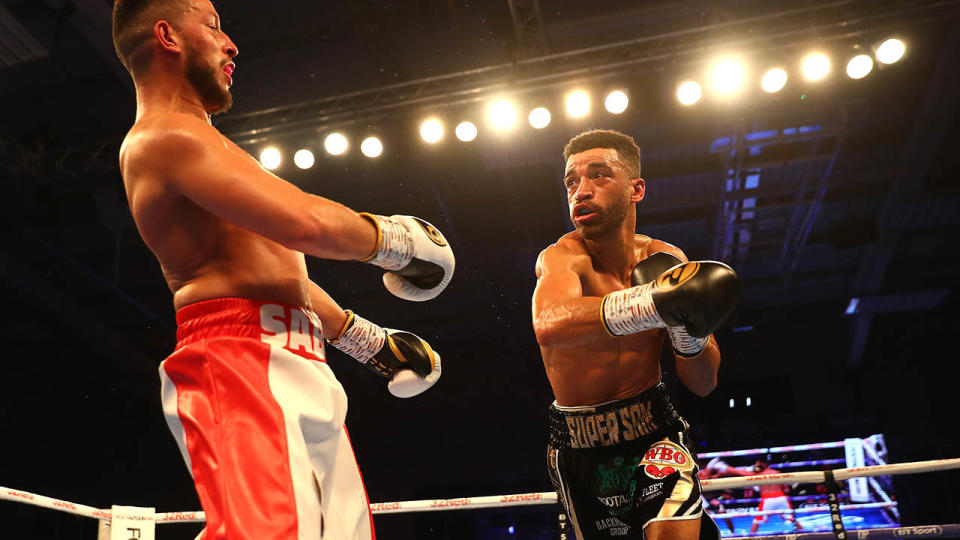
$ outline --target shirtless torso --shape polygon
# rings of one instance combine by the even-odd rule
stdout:
[[[666,332],[657,329],[614,339],[604,333],[572,346],[540,346],[547,375],[559,405],[585,405],[603,403],[633,396],[657,383],[660,378],[660,357]],[[569,272],[576,275],[584,297],[602,297],[611,292],[631,287],[630,275],[616,275],[598,270],[577,232],[570,232],[544,251],[537,266],[537,278],[548,272]],[[685,261],[683,253],[672,245],[641,235],[635,235],[633,249],[634,263],[638,262],[657,252],[668,252]],[[599,308],[596,319],[599,324]]]
[[[715,525],[702,511],[694,461],[684,439],[686,424],[675,409],[661,380],[660,359],[666,336],[680,335],[675,328],[664,330],[665,325],[636,325],[634,330],[613,335],[603,298],[610,297],[612,309],[639,314],[650,312],[649,304],[635,309],[619,298],[651,290],[650,283],[673,263],[642,278],[646,289],[631,283],[635,265],[662,251],[686,263],[687,259],[677,247],[636,233],[636,206],[644,197],[645,183],[639,176],[639,148],[625,135],[601,130],[586,132],[572,139],[563,153],[567,159],[563,180],[574,230],[540,253],[536,266],[537,285],[532,298],[533,326],[556,401],[549,409],[550,437],[546,459],[552,483],[561,497],[577,536],[584,539],[624,537],[652,540],[705,538],[700,530],[719,536]],[[720,354],[712,337],[703,336],[696,351],[677,360],[677,375],[683,384],[696,394],[705,395],[714,390]],[[658,267],[666,256],[650,261]]]
[[[144,241],[159,260],[176,308],[207,299],[232,296],[275,300],[286,304],[310,307],[309,284],[304,255],[263,236],[214,215],[176,189],[180,179],[170,177],[177,172],[170,164],[180,158],[170,152],[157,153],[157,148],[150,144],[172,128],[214,131],[195,118],[179,114],[158,114],[140,118],[126,137],[121,152],[121,167],[130,208]],[[220,147],[220,153],[249,167],[260,168],[250,155],[218,133],[207,133]]]

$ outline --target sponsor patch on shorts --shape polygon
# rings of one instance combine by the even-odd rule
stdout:
[[[690,455],[683,447],[665,439],[651,445],[645,453],[641,465],[644,472],[649,478],[660,479],[678,471],[689,471],[693,469],[694,463]]]

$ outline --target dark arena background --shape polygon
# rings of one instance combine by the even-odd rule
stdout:
[[[446,233],[458,260],[450,287],[434,302],[408,303],[388,295],[374,266],[307,258],[311,276],[344,305],[383,325],[415,331],[443,354],[444,374],[435,388],[411,400],[396,399],[364,368],[331,347],[327,357],[351,400],[347,422],[372,503],[551,491],[545,465],[546,409],[553,400],[530,321],[537,254],[572,228],[562,185],[562,147],[571,136],[593,127],[630,133],[642,148],[647,195],[638,208],[638,232],[676,244],[692,259],[724,260],[744,281],[743,301],[716,336],[723,355],[718,388],[700,399],[679,384],[671,354],[663,357],[664,378],[702,453],[867,438],[890,464],[960,457],[958,361],[960,245],[960,1],[885,0],[797,1],[474,0],[217,2],[224,29],[239,46],[233,110],[214,118],[215,126],[281,177],[305,190],[369,213],[420,215]],[[2,299],[0,395],[0,485],[100,508],[130,504],[164,512],[200,510],[191,480],[162,416],[157,368],[175,344],[174,311],[159,266],[141,240],[129,212],[118,167],[118,144],[135,118],[134,90],[111,45],[110,0],[2,0],[0,11],[0,288]],[[560,539],[557,504],[375,516],[378,537],[385,539]],[[960,522],[960,473],[949,471],[884,477],[866,486],[874,501],[895,503],[850,515],[847,528]],[[2,499],[0,538],[93,539],[98,535],[96,520]],[[850,458],[840,449],[770,453],[786,472],[846,467]],[[159,539],[195,538],[201,524],[159,524]],[[740,488],[726,496],[747,501],[729,510],[756,511],[756,492]],[[535,129],[527,116],[538,106],[550,111],[549,125]],[[773,516],[759,532],[791,532],[787,522]],[[792,485],[798,510],[817,487]],[[604,104],[615,89],[628,98],[614,114]],[[800,522],[830,530],[827,511]],[[313,164],[301,169],[293,159],[299,149],[311,151]],[[731,466],[751,466],[757,455],[727,458]],[[460,139],[464,120],[477,128],[474,140]],[[731,528],[745,534],[753,518],[740,518]],[[787,82],[777,86],[771,68],[782,68]],[[336,132],[348,143],[338,155]],[[375,135],[383,153],[369,152]]]

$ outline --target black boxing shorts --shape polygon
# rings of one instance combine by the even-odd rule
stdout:
[[[703,508],[696,464],[686,442],[686,423],[675,410],[662,382],[631,398],[594,406],[562,407],[555,403],[549,408],[550,440],[548,447],[548,467],[551,479],[578,538],[587,540],[603,538],[642,538],[645,528],[656,521],[701,520],[700,539],[720,539],[719,530]]]

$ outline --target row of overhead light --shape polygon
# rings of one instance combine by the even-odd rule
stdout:
[[[714,95],[721,99],[734,97],[746,89],[747,67],[742,59],[735,57],[723,57],[711,63],[707,75]],[[499,98],[490,102],[486,109],[488,124],[493,131],[505,132],[517,127],[519,113],[516,104],[510,100]],[[831,58],[822,52],[811,52],[802,58],[799,71],[807,81],[816,82],[825,79],[831,72]],[[892,64],[900,60],[906,52],[906,45],[900,39],[888,38],[875,47],[874,56],[879,64]],[[591,97],[585,90],[573,90],[565,96],[564,103],[567,115],[574,118],[586,117],[591,112]],[[781,91],[787,84],[790,75],[781,67],[773,67],[765,72],[759,83],[762,90],[772,94]],[[686,80],[677,85],[676,96],[681,105],[692,106],[703,98],[703,88],[698,80]],[[419,130],[421,140],[434,145],[444,138],[446,129],[440,117],[430,117],[421,122]],[[874,69],[874,58],[866,54],[858,54],[847,60],[846,75],[853,79],[863,79]],[[617,89],[609,92],[604,99],[604,107],[609,114],[619,115],[627,109],[630,99],[624,90]],[[349,141],[343,133],[335,132],[325,136],[323,145],[326,152],[333,156],[345,154],[349,148]],[[543,129],[551,123],[552,115],[548,108],[538,105],[527,114],[527,122],[535,129]],[[453,133],[459,141],[472,142],[480,131],[474,122],[465,119],[456,125]],[[260,161],[265,168],[272,170],[282,165],[283,158],[279,148],[271,146],[261,150]],[[382,141],[377,136],[367,136],[360,144],[361,153],[368,158],[380,157],[384,149]],[[293,155],[294,164],[301,169],[310,169],[316,162],[311,150],[302,148]]]
[[[724,57],[713,62],[708,73],[710,86],[716,96],[720,98],[729,98],[741,93],[745,87],[747,68],[741,59],[734,57]],[[830,74],[832,65],[831,58],[822,52],[812,52],[801,58],[800,71],[804,79],[811,82],[821,81]],[[875,48],[874,55],[880,64],[892,64],[900,60],[906,52],[906,46],[901,40],[894,38],[887,38]],[[849,58],[846,67],[846,75],[853,79],[863,79],[874,69],[874,59],[870,55],[862,53]],[[767,70],[760,80],[760,86],[766,93],[777,93],[785,87],[789,78],[787,71],[781,67],[774,67]],[[682,105],[689,106],[698,102],[704,93],[700,82],[693,80],[687,80],[678,85],[676,93],[677,99]]]
[[[498,99],[490,103],[487,109],[487,115],[490,127],[496,131],[504,132],[516,127],[518,112],[514,103],[505,99]],[[577,90],[566,95],[565,101],[567,114],[572,117],[583,117],[589,114],[592,105],[588,92]],[[438,117],[431,117],[421,123],[419,131],[422,140],[431,144],[438,142],[444,138],[445,128],[443,123]],[[328,154],[336,156],[346,153],[350,146],[345,135],[339,132],[327,134],[323,142],[324,149]],[[614,90],[608,94],[604,102],[606,110],[612,114],[620,114],[627,109],[629,98],[623,90]],[[548,108],[540,106],[533,109],[528,116],[528,122],[536,129],[542,129],[548,126],[553,118]],[[261,151],[260,162],[267,169],[274,170],[282,164],[282,154],[276,146],[268,146]],[[460,141],[469,142],[475,139],[480,131],[474,122],[465,120],[456,125],[453,133]],[[369,158],[379,157],[383,151],[382,141],[377,136],[368,136],[361,142],[360,151]],[[315,163],[315,156],[309,149],[303,148],[294,153],[294,164],[301,169],[310,169]]]
[[[337,131],[326,136],[324,140],[324,148],[328,154],[335,156],[345,154],[349,147],[349,142],[345,135]],[[260,152],[260,163],[269,170],[276,170],[282,163],[283,157],[279,149],[274,146],[268,146]],[[361,141],[361,153],[370,158],[380,157],[384,148],[382,142],[378,137],[370,136]],[[315,156],[311,150],[303,148],[296,151],[293,157],[294,163],[299,169],[310,169],[315,163]]]

